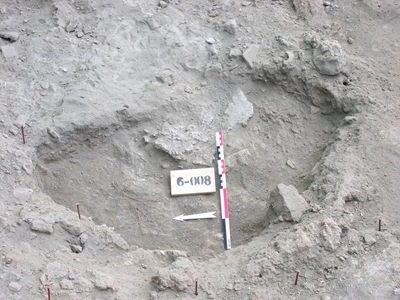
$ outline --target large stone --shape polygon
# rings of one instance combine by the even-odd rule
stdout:
[[[235,19],[232,19],[226,22],[224,27],[225,31],[232,35],[235,35],[236,33],[237,28],[237,24]]]
[[[33,192],[33,190],[28,188],[16,188],[13,193],[16,198],[22,201],[28,201],[31,196],[31,195]]]
[[[32,230],[37,231],[43,233],[53,233],[54,222],[55,221],[47,218],[35,218],[37,219],[33,219],[30,223],[30,226]]]
[[[171,265],[165,268],[160,270],[157,275],[152,278],[152,280],[156,287],[159,291],[163,291],[169,289],[176,291],[185,291],[193,282],[194,273],[193,272],[194,267],[191,261],[184,257],[178,257]]]
[[[320,238],[321,243],[325,250],[329,251],[333,251],[337,249],[340,243],[341,235],[341,229],[335,221],[331,218],[328,217],[323,219],[320,224],[319,230],[320,230],[319,234],[315,234]]]
[[[233,94],[232,101],[228,106],[225,112],[227,116],[227,125],[228,129],[232,128],[234,125],[239,124],[243,126],[246,126],[249,119],[253,116],[254,112],[252,103],[248,101],[244,93],[239,89]]]
[[[371,246],[376,243],[376,239],[370,235],[368,234],[367,233],[364,237],[364,242],[370,246]]]
[[[240,167],[248,165],[248,163],[251,157],[251,155],[248,149],[243,149],[231,155],[226,158],[226,172],[227,172],[231,169],[233,169],[237,167]]]
[[[5,45],[3,46],[1,46],[0,49],[3,54],[3,55],[6,59],[14,57],[18,57],[18,54],[14,47]]]
[[[113,278],[106,274],[102,272],[98,271],[94,271],[93,274],[95,277],[95,279],[94,283],[95,287],[101,290],[112,289],[113,289],[114,281],[113,283]]]
[[[13,42],[17,41],[19,37],[19,33],[17,32],[0,32],[0,37],[4,39],[6,39],[12,42]]]
[[[320,2],[322,2],[319,0],[291,0],[296,11],[301,17],[307,19],[312,16],[321,14],[323,11],[323,7]]]
[[[21,290],[22,286],[16,282],[11,282],[9,285],[9,289],[14,292],[19,292]]]
[[[83,232],[84,230],[80,220],[79,221],[78,217],[74,217],[68,216],[70,217],[63,218],[60,223],[61,223],[62,228],[63,228],[69,233],[75,236],[80,236]]]
[[[55,280],[62,279],[66,278],[68,275],[68,266],[60,262],[56,261],[48,264],[46,266],[41,280],[43,285],[50,282],[54,282]]]
[[[242,56],[248,66],[248,67],[253,68],[255,62],[257,61],[259,49],[259,46],[253,44],[244,52]]]
[[[60,281],[60,285],[61,289],[66,290],[73,290],[74,286],[72,281],[65,279],[64,279]]]
[[[316,68],[321,74],[327,75],[331,75],[331,76],[339,74],[342,70],[345,64],[341,46],[337,41],[323,41],[314,49],[313,54],[313,61]]]
[[[209,137],[204,133],[203,129],[195,125],[184,126],[182,125],[172,125],[166,122],[163,125],[161,133],[157,135],[153,145],[158,149],[167,153],[178,161],[187,161],[193,159],[193,163],[201,165],[210,165],[215,158],[207,152],[205,145],[209,141]],[[153,137],[145,137],[146,140],[150,142]]]
[[[291,185],[287,186],[283,184],[278,184],[278,186],[271,192],[269,201],[270,201],[273,210],[276,215],[279,216],[281,215],[285,221],[299,222],[303,213],[304,213],[307,207],[307,204],[303,197],[299,195],[299,194],[295,187]]]

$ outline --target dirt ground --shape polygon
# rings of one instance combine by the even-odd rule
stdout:
[[[390,0],[210,0],[200,1],[164,0],[24,0],[0,0],[0,236],[1,242],[0,299],[60,299],[247,299],[309,299],[334,300],[400,299],[400,187],[400,102],[400,4]],[[224,249],[219,193],[179,196],[171,196],[170,171],[213,167],[217,170],[215,134],[223,131],[232,244],[232,250]],[[307,204],[298,221],[284,220],[274,208],[274,192],[279,184],[292,185]],[[172,219],[182,214],[189,215],[216,210],[216,218],[181,222]]]

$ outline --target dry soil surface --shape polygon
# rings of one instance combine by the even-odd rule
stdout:
[[[400,72],[400,3],[392,0],[186,0],[8,0],[0,0],[0,241],[0,299],[54,299],[292,299],[400,299],[400,122],[399,118]],[[203,195],[171,196],[170,170],[217,168],[215,134],[223,131],[232,247],[225,251],[219,192]],[[288,200],[305,205],[292,211],[298,218],[289,218],[276,207],[277,185],[294,187],[300,195]],[[216,210],[216,218],[181,222],[172,219],[181,214],[189,215]]]

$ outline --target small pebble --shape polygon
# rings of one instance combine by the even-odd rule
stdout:
[[[14,292],[19,292],[21,289],[23,287],[19,284],[15,282],[11,282],[9,285],[9,289]]]
[[[208,44],[214,44],[215,43],[215,39],[213,38],[207,38],[206,41]]]
[[[371,246],[372,245],[376,243],[376,239],[371,236],[372,235],[366,234],[364,237],[364,242]]]

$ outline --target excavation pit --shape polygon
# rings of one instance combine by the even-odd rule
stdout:
[[[195,129],[207,138],[193,142],[194,149],[187,152],[185,158],[180,160],[157,144],[157,139],[164,136],[163,128],[175,126],[171,119],[160,126],[151,126],[151,119],[133,123],[122,120],[118,123],[95,127],[91,126],[80,126],[62,133],[59,139],[53,138],[39,146],[37,152],[38,156],[37,179],[43,189],[55,202],[76,211],[76,203],[80,203],[81,214],[92,218],[96,224],[105,224],[115,229],[130,245],[148,249],[176,249],[186,251],[200,259],[208,259],[224,251],[219,199],[219,193],[172,197],[170,190],[170,170],[209,167],[216,167],[214,137],[220,127],[213,124],[206,128],[200,115],[184,127],[186,136],[199,136],[189,134]],[[246,243],[263,229],[270,191],[279,183],[294,185],[300,193],[308,187],[307,175],[319,160],[334,127],[344,115],[335,113],[325,116],[307,99],[297,97],[270,83],[256,83],[242,88],[254,108],[254,114],[245,126],[235,126],[224,133],[232,243],[233,248]],[[176,216],[201,213],[217,210],[217,218],[182,222],[173,220]],[[171,102],[158,111],[173,112],[178,127],[184,123],[178,121],[189,108],[190,104],[179,111],[172,109],[177,105]],[[209,165],[194,164],[198,155],[196,149],[203,153],[203,157],[211,157]],[[116,113],[128,115],[134,113],[125,108]],[[172,136],[170,144],[182,139],[178,136]]]

